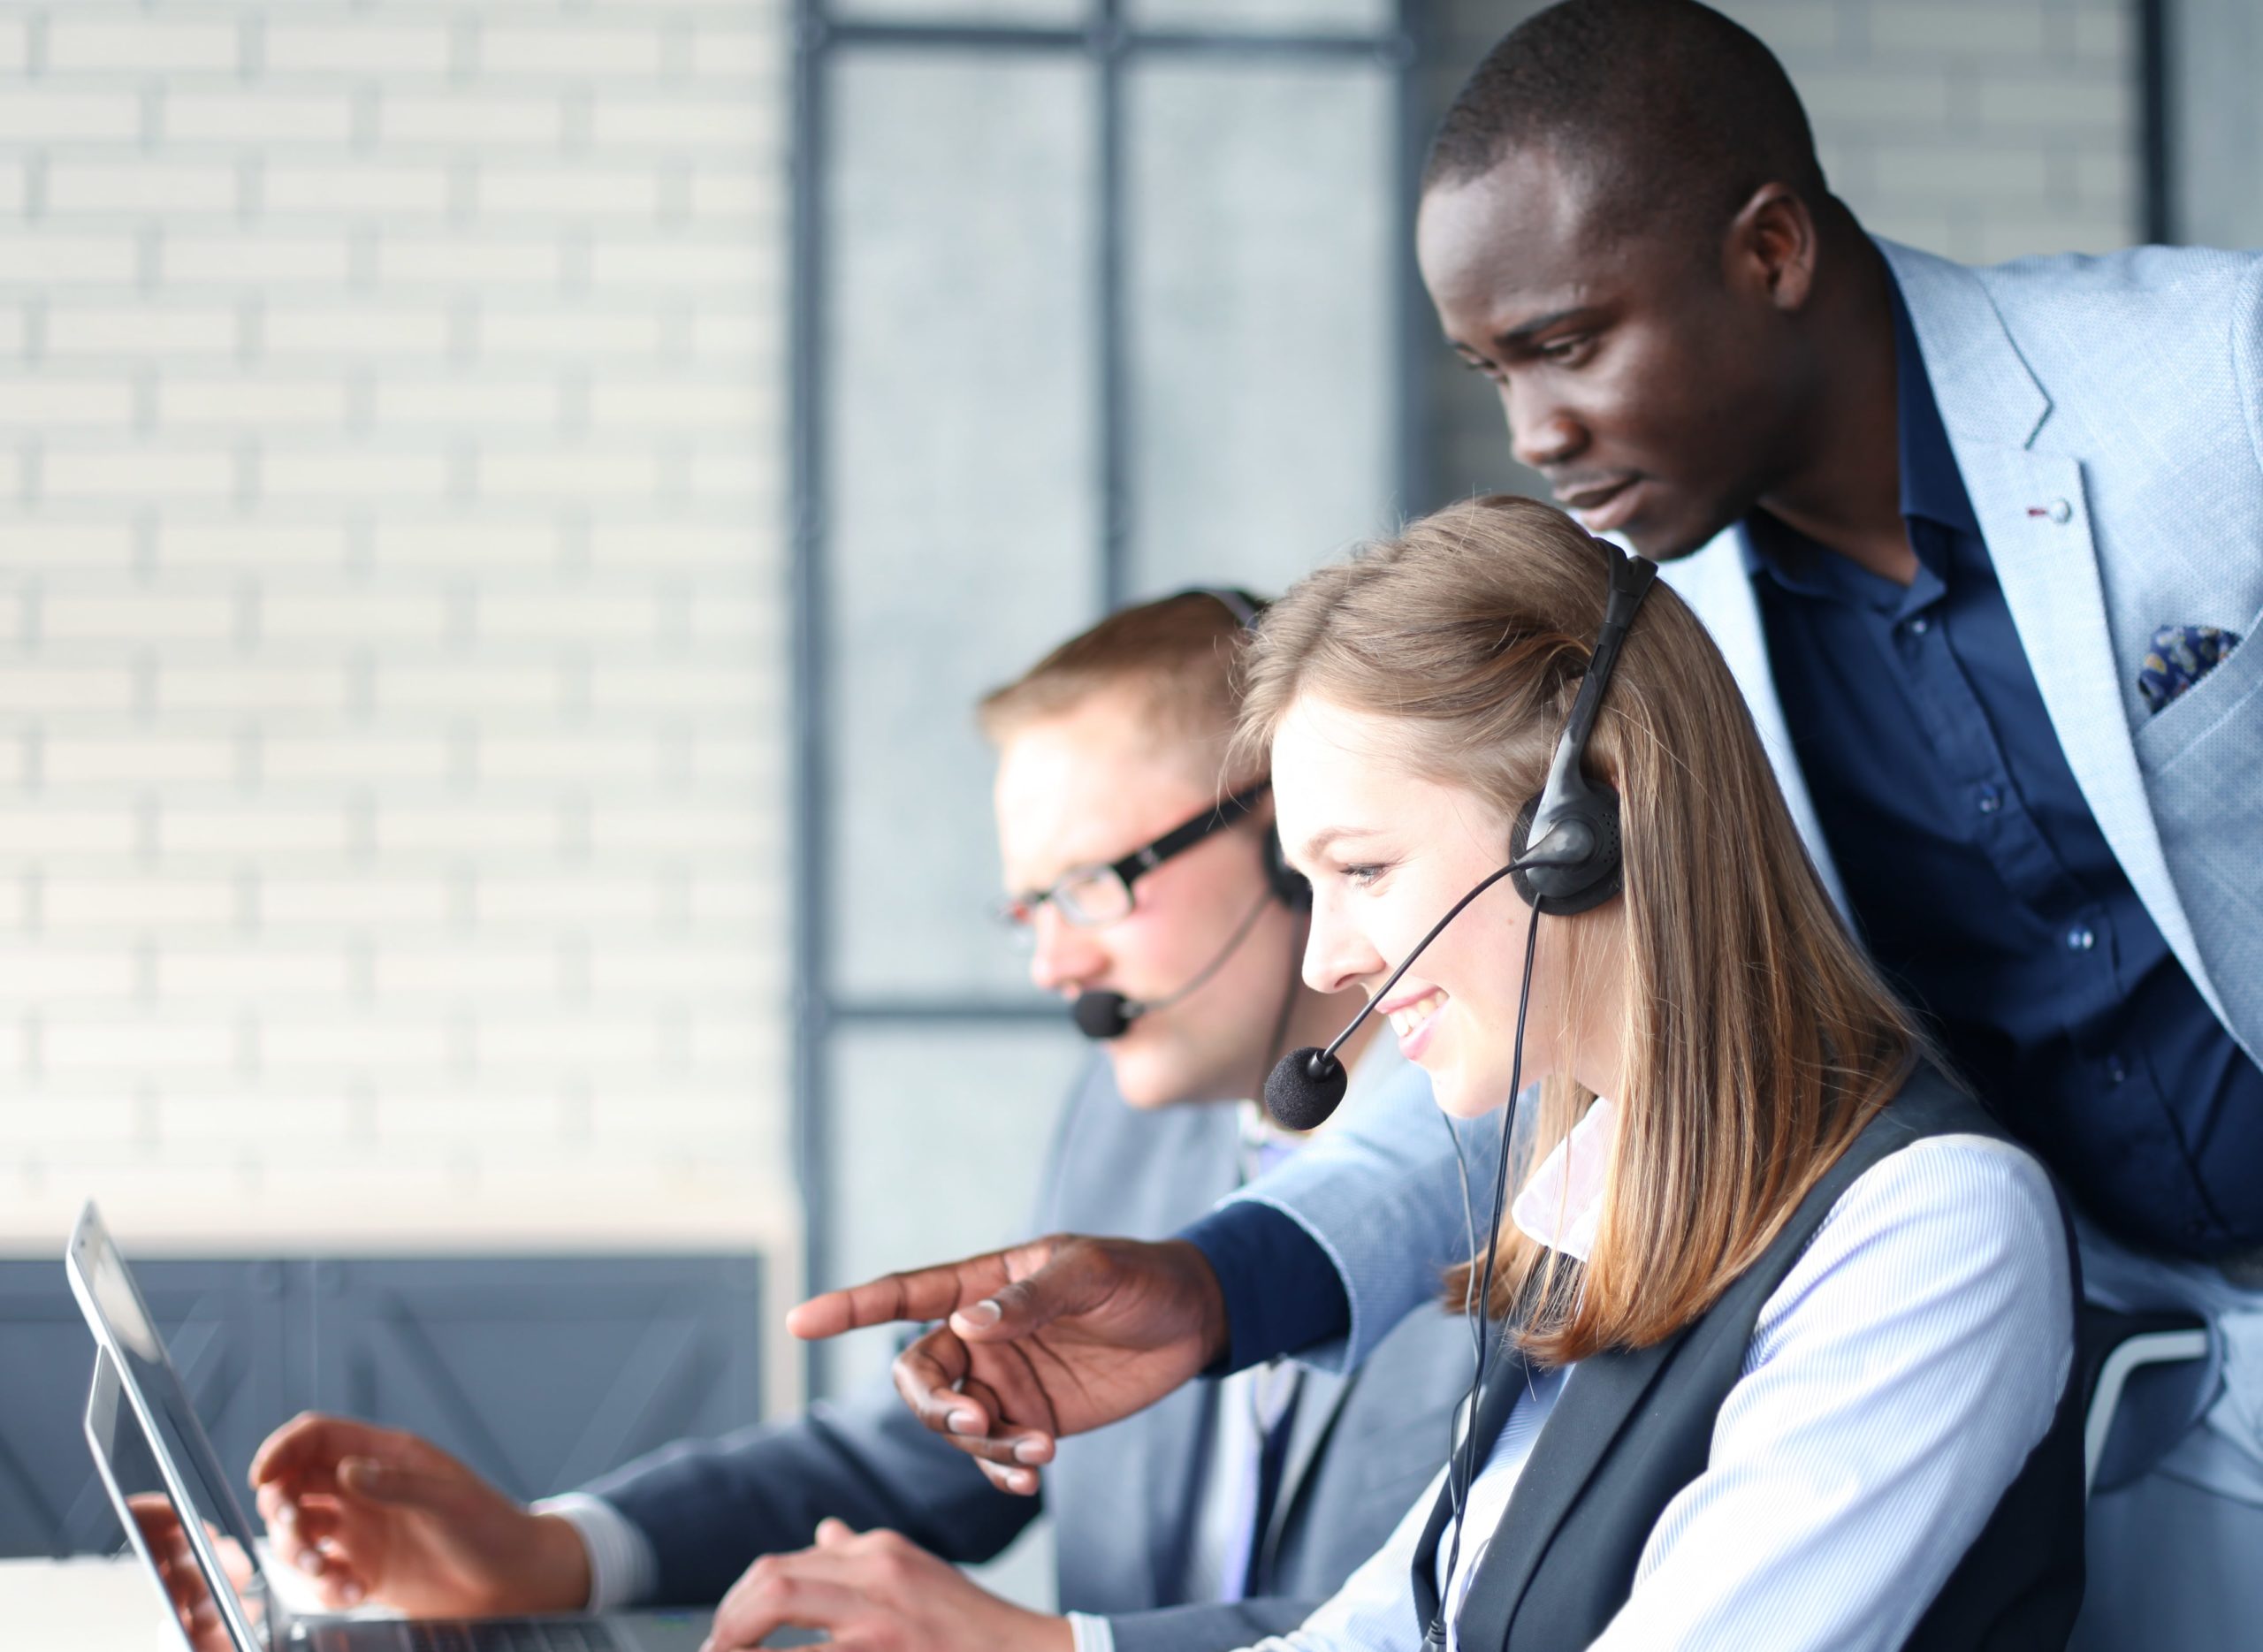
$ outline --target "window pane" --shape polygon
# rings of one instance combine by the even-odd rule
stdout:
[[[1025,1237],[1054,1120],[1092,1048],[1071,1031],[1064,1014],[1059,1024],[846,1027],[833,1040],[832,1093],[827,1115],[829,1181],[821,1208],[829,1260],[825,1286],[855,1283],[893,1269],[952,1259]],[[884,1368],[893,1351],[892,1333],[878,1329],[846,1338],[828,1359],[827,1387],[839,1393]]]
[[[1319,34],[1383,32],[1396,26],[1396,6],[1392,0],[1130,0],[1126,13],[1136,28],[1216,31],[1240,30]]]
[[[1393,500],[1395,322],[1391,273],[1399,235],[1392,208],[1396,165],[1391,78],[1380,65],[1306,61],[1283,65],[1154,63],[1139,65],[1128,88],[1134,586],[1142,592],[1231,579],[1273,592],[1347,543],[1384,526]]]
[[[1092,72],[1083,60],[862,49],[841,53],[831,85],[826,202],[825,488],[832,879],[834,988],[847,994],[1025,992],[1024,959],[988,917],[1000,889],[989,806],[991,757],[973,727],[972,702],[1092,618],[1097,592]]]
[[[926,26],[1073,25],[1086,22],[1091,9],[1089,0],[833,0],[827,10],[833,19],[851,21],[908,22]]]
[[[2168,30],[2168,84],[2165,93],[2170,112],[2171,232],[2181,242],[2231,248],[2263,247],[2263,171],[2254,162],[2263,151],[2263,117],[2253,91],[2263,80],[2263,19],[2252,0],[2177,0]]]

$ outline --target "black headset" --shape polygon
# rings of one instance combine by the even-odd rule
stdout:
[[[1079,993],[1070,1008],[1073,1023],[1087,1038],[1104,1041],[1123,1036],[1141,1016],[1178,1002],[1202,986],[1221,969],[1253,930],[1263,906],[1261,901],[1239,924],[1221,949],[1197,975],[1171,993],[1150,1001],[1132,1001],[1120,993],[1093,988]],[[1276,824],[1267,825],[1261,846],[1261,866],[1269,900],[1276,900],[1293,913],[1309,910],[1313,895],[1309,881],[1287,864]],[[1250,592],[1236,588],[1189,587],[1158,599],[1158,603],[1200,598],[1214,601],[1233,618],[1245,634],[1253,629],[1267,605]]]

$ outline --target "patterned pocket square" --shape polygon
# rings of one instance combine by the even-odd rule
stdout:
[[[2138,675],[2138,689],[2151,714],[2157,714],[2213,669],[2242,642],[2239,635],[2215,627],[2169,625],[2158,628],[2153,636],[2151,648]]]

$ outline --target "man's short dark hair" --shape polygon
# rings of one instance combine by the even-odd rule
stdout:
[[[1459,185],[1489,172],[1512,152],[1543,147],[1571,169],[1588,190],[1592,227],[1612,233],[1665,227],[1711,232],[1724,226],[1763,184],[1780,181],[1819,209],[1826,192],[1809,124],[1792,82],[1768,48],[1748,30],[1695,0],[1563,0],[1518,26],[1492,49],[1459,92],[1432,141],[1422,187]]]

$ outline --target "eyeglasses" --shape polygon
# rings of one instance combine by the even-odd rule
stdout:
[[[1135,906],[1132,888],[1139,878],[1247,815],[1269,788],[1269,781],[1261,781],[1194,816],[1117,860],[1072,866],[1047,887],[1014,895],[999,904],[996,914],[1002,923],[1023,930],[1033,922],[1039,909],[1050,903],[1064,923],[1089,930],[1112,924],[1129,915]]]

